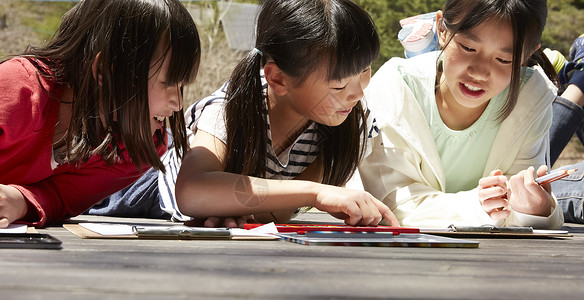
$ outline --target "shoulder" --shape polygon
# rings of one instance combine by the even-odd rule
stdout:
[[[185,112],[186,124],[188,128],[193,129],[203,113],[207,114],[211,113],[215,113],[219,111],[223,111],[225,106],[226,89],[227,89],[228,82],[225,82],[220,88],[208,96],[202,99],[197,101],[187,108]]]
[[[365,97],[368,107],[374,114],[380,126],[384,126],[388,122],[407,117],[403,114],[410,114],[418,111],[418,97],[422,101],[434,94],[434,89],[436,73],[436,62],[439,56],[440,52],[431,52],[407,59],[401,58],[392,58],[379,69],[372,78],[370,84],[365,91]]]
[[[528,72],[525,73],[529,75],[529,78],[526,83],[533,82],[534,82],[534,84],[542,87],[542,90],[549,90],[553,92],[557,92],[557,88],[554,84],[545,73],[543,69],[539,66],[535,65],[537,66],[529,67],[527,68]]]
[[[436,77],[436,63],[439,56],[440,52],[429,52],[409,59],[399,58],[393,58],[386,62],[374,75],[368,88],[370,92],[386,96],[383,97],[401,97],[409,91],[414,94],[427,93],[424,91],[433,91]]]
[[[12,77],[21,75],[26,74],[29,76],[33,74],[36,70],[32,63],[27,58],[21,57],[16,57],[9,59],[0,63],[0,71],[4,74],[11,74],[7,77]],[[12,73],[5,73],[10,72]]]
[[[26,58],[19,57],[11,59],[0,64],[0,91],[1,89],[0,100],[1,112],[3,120],[7,117],[16,118],[20,118],[24,117],[30,119],[40,117],[50,98],[48,93],[54,93],[53,96],[60,96],[60,91],[55,91],[53,82],[39,75],[35,66]]]
[[[435,76],[436,63],[440,53],[438,50],[433,52],[425,53],[408,59],[397,57],[392,58],[381,67],[374,76],[389,76],[412,77],[418,77],[423,78],[433,76]]]
[[[36,69],[29,60],[21,57],[17,57],[0,63],[0,83],[3,91],[30,90],[38,89],[39,85],[38,80],[36,80],[37,75],[37,71]]]
[[[529,67],[525,69],[523,81],[519,95],[518,104],[524,104],[529,106],[538,105],[551,105],[551,104],[557,95],[557,88],[551,80],[547,76],[541,67],[537,66],[533,67]]]

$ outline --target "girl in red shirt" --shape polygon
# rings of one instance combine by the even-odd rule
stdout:
[[[0,229],[15,221],[22,221],[36,226],[78,215],[103,198],[133,182],[150,167],[164,171],[164,167],[159,157],[166,151],[166,119],[174,138],[175,146],[183,153],[187,146],[182,108],[182,85],[194,81],[200,58],[200,47],[197,29],[189,13],[178,0],[84,0],[67,12],[55,37],[44,47],[29,47],[22,55],[0,63]]]

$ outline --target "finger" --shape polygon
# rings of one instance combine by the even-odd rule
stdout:
[[[381,220],[384,219],[390,223],[392,227],[399,227],[399,222],[391,210],[386,204],[381,201],[377,199],[374,199],[374,203],[382,218],[377,221],[377,223],[371,225],[378,225]]]
[[[495,169],[497,170],[490,171],[492,172],[488,175],[490,176],[494,176],[501,175],[503,174],[501,170]]]
[[[547,165],[540,165],[538,169],[536,173],[537,173],[537,177],[543,176],[547,174],[548,169]]]
[[[244,228],[244,225],[249,222],[247,222],[247,218],[245,217],[239,217],[236,219],[237,227],[242,228]]]
[[[388,211],[383,213],[383,218],[388,222],[389,222],[391,227],[400,227],[399,221],[395,215],[394,215],[388,207]]]
[[[535,167],[532,166],[528,167],[524,175],[524,184],[535,180],[534,175],[534,168]]]
[[[510,215],[510,211],[505,209],[506,210],[501,210],[490,212],[489,215],[493,220],[501,220],[505,219]]]
[[[498,176],[494,176],[484,177],[479,180],[479,187],[486,188],[493,186],[506,186],[507,182],[507,178],[505,176],[501,175],[496,175]]]
[[[530,194],[534,195],[541,192],[542,187],[538,184],[535,181],[535,175],[534,177],[535,168],[533,167],[529,167],[525,175],[523,184]]]
[[[540,177],[546,175],[548,170],[547,165],[542,165],[538,168],[537,173],[537,177]],[[546,191],[546,192],[551,194],[551,187],[550,183],[546,183],[548,184],[540,184]]]
[[[381,219],[381,215],[379,211],[376,206],[371,202],[373,201],[365,201],[360,208],[361,208],[362,216],[361,221],[357,224],[364,226],[377,225],[377,224]],[[374,222],[377,221],[377,223]]]
[[[344,220],[347,225],[355,226],[359,223],[362,217],[361,210],[358,205],[354,202],[350,202],[350,203],[343,207],[342,213],[343,212],[349,217]]]
[[[219,226],[221,219],[218,217],[210,217],[206,219],[204,223],[204,227],[209,227],[211,228]]]
[[[234,217],[226,217],[224,220],[224,226],[230,228],[234,228],[238,227],[238,225]]]
[[[506,195],[507,190],[499,186],[495,186],[497,187],[493,187],[479,190],[479,198],[481,201],[481,203],[492,198],[496,198],[503,197]]]
[[[10,225],[10,221],[7,218],[3,217],[5,218],[0,218],[0,229],[6,228]]]
[[[502,209],[508,206],[508,202],[506,199],[502,198],[493,198],[484,201],[482,206],[485,211],[489,213],[493,211]]]

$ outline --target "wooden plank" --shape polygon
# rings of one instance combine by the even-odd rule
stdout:
[[[44,298],[75,299],[119,299],[214,298],[218,299],[249,298],[257,299],[318,298],[356,299],[419,298],[445,299],[576,298],[580,293],[582,267],[584,263],[584,226],[569,223],[573,238],[562,239],[477,239],[481,243],[479,249],[345,247],[307,246],[281,241],[127,240],[82,239],[61,227],[53,227],[37,230],[42,233],[49,233],[62,241],[63,250],[0,249],[0,269],[5,275],[0,282],[0,299]],[[159,220],[102,218],[82,216],[74,220],[165,224]],[[304,221],[330,221],[326,215],[308,213],[303,216]]]

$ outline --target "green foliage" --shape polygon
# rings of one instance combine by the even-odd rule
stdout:
[[[548,15],[546,27],[542,37],[542,48],[548,48],[555,49],[567,56],[570,46],[574,39],[584,32],[584,0],[548,0]]]
[[[397,34],[401,28],[399,24],[400,20],[408,17],[439,10],[442,6],[445,0],[356,0],[357,3],[370,13],[378,29],[381,41],[380,57],[373,63],[373,71],[377,70],[383,63],[392,57],[404,57],[404,52],[403,47],[397,39]]]
[[[401,28],[399,24],[399,20],[416,15],[436,11],[442,8],[445,0],[354,0],[370,13],[378,28],[381,41],[381,47],[380,56],[373,64],[373,71],[377,70],[383,63],[392,57],[404,57],[403,48],[397,38],[397,34]],[[558,50],[566,55],[573,40],[584,32],[584,0],[548,0],[548,6],[549,10],[548,15],[547,25],[542,37],[542,47],[547,47]]]
[[[76,4],[76,2],[44,2],[22,1],[14,1],[10,4],[19,11],[24,12],[19,18],[13,21],[20,23],[19,25],[27,27],[38,34],[40,40],[47,40],[51,38],[60,25],[62,15]]]

